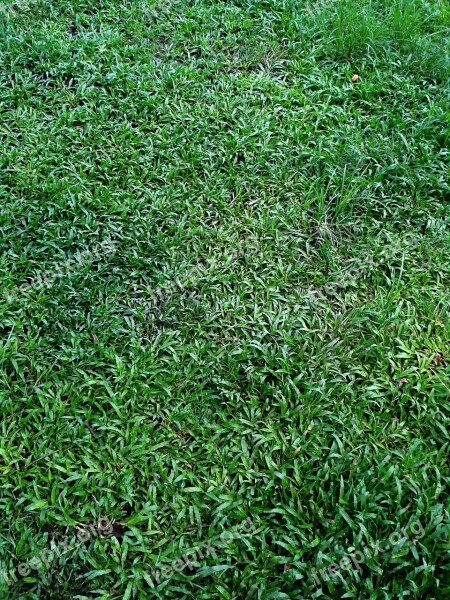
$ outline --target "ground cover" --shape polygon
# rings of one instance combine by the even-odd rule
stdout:
[[[176,0],[164,2],[21,0],[5,6],[0,15],[1,256],[0,451],[0,598],[193,598],[197,599],[368,598],[447,598],[450,592],[449,529],[450,266],[449,147],[449,3],[417,0],[319,2],[315,6],[289,0]]]

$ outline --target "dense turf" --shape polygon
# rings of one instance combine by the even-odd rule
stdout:
[[[1,598],[87,599],[168,598],[210,599],[409,598],[444,599],[450,596],[450,503],[449,490],[450,361],[449,46],[450,11],[448,2],[415,0],[325,0],[314,7],[292,0],[176,0],[158,3],[79,0],[20,0],[0,13],[1,201],[1,349],[0,542]],[[172,563],[190,552],[191,562],[182,569]],[[227,543],[218,537],[231,530],[239,532]],[[367,551],[371,544],[381,544],[383,551]],[[67,535],[69,548],[58,552]],[[92,533],[81,540],[80,527]]]

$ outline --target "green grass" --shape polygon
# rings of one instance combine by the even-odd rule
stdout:
[[[95,535],[43,569],[0,585],[0,598],[59,599],[185,598],[194,599],[446,599],[450,593],[450,323],[449,48],[450,10],[448,2],[415,0],[345,0],[322,2],[313,16],[295,0],[177,0],[162,2],[29,0],[0,13],[0,127],[1,319],[0,570],[11,570],[103,518],[113,521],[112,536]],[[387,545],[390,535],[419,521],[424,534],[316,586],[312,573],[371,543]],[[148,575],[250,518],[256,529],[154,586]],[[110,237],[115,252],[92,252]],[[29,284],[48,271],[50,286]]]

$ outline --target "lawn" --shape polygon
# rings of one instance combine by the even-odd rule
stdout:
[[[0,415],[0,599],[108,600],[165,598],[201,600],[364,599],[446,599],[450,597],[450,158],[450,4],[442,0],[319,0],[316,4],[293,0],[142,0],[16,0],[0,9],[0,276]]]

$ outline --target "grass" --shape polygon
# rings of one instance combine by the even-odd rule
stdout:
[[[0,98],[1,348],[0,570],[17,573],[8,586],[0,576],[0,598],[53,599],[191,598],[200,599],[408,598],[445,599],[450,595],[449,526],[450,271],[449,138],[449,6],[446,2],[353,0],[321,2],[312,13],[295,0],[175,0],[167,2],[34,0],[17,2],[0,13]],[[158,586],[151,573],[251,518],[254,529],[183,571],[172,571]],[[385,546],[393,532],[408,531],[419,522],[422,534],[317,584],[312,574],[376,541]],[[96,535],[40,569],[20,576],[17,567],[103,518],[112,523],[111,536]],[[113,240],[115,252],[93,252],[107,239]],[[35,283],[43,273],[49,285]]]

